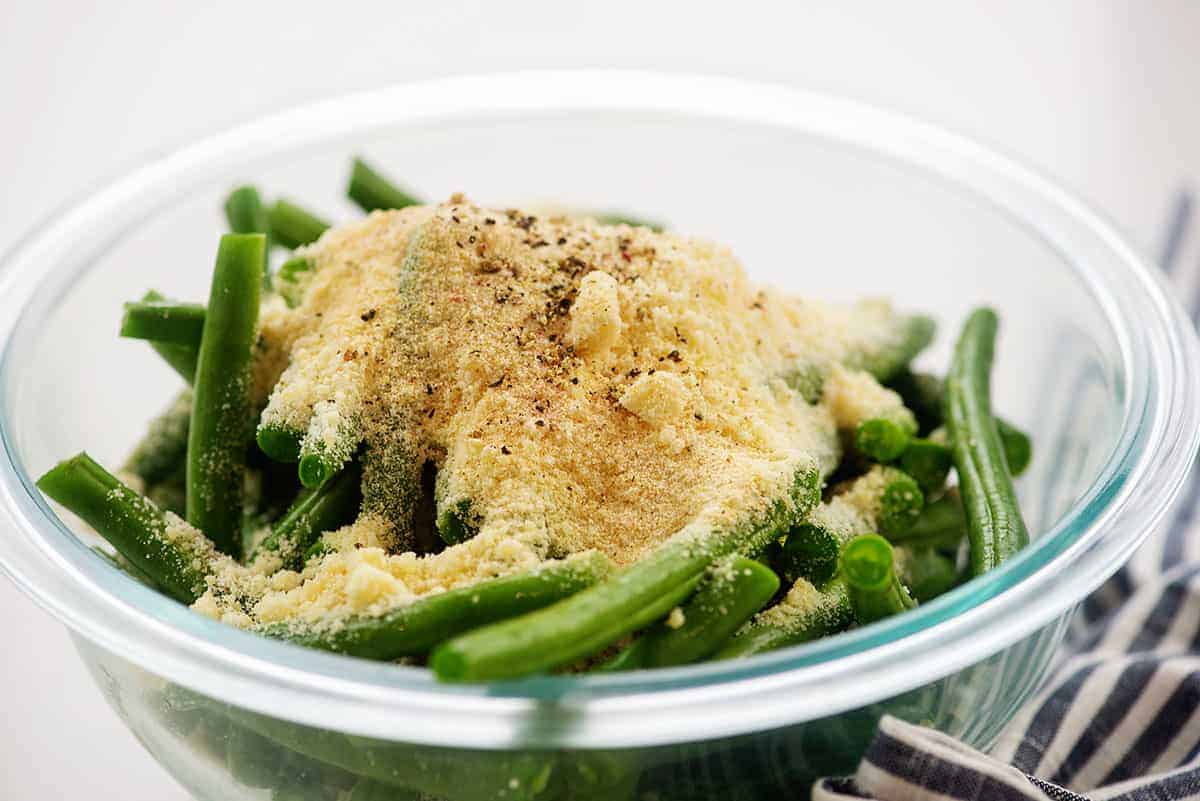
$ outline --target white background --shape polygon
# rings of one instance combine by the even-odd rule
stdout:
[[[537,67],[638,67],[752,77],[844,93],[941,123],[1030,162],[1076,191],[1117,221],[1137,245],[1156,250],[1171,200],[1182,187],[1200,185],[1200,2],[887,3],[631,2],[414,2],[120,2],[0,0],[0,246],[6,247],[48,212],[148,155],[272,110],[352,89],[449,74]],[[131,801],[183,801],[187,796],[144,754],[92,687],[61,628],[0,578],[0,626],[7,642],[0,655],[0,702],[6,724],[0,732],[0,800],[89,798]],[[1185,290],[1200,273],[1200,232],[1194,230],[1181,257]]]

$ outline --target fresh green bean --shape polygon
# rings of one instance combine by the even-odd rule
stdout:
[[[898,464],[899,468],[914,479],[926,497],[934,496],[944,490],[952,461],[950,448],[929,439],[913,438],[900,455]]]
[[[366,213],[380,209],[389,210],[401,209],[409,206],[420,205],[421,201],[399,187],[357,156],[353,161],[350,179],[347,190],[347,196]]]
[[[323,437],[315,436],[313,427],[301,443],[298,466],[298,476],[304,487],[311,488],[319,487],[340,471],[353,457],[358,447],[359,439],[357,428],[348,425],[345,429],[338,431],[334,444],[328,445]],[[320,415],[314,415],[313,426],[319,425]]]
[[[190,385],[193,381],[196,363],[198,356],[199,338],[194,343],[186,344],[175,344],[150,341],[148,343],[172,369],[173,369]],[[154,290],[150,290],[141,298],[142,302],[160,302],[166,300],[162,294]]]
[[[623,636],[659,618],[684,599],[712,561],[730,553],[756,553],[778,537],[790,524],[806,515],[819,498],[820,473],[814,468],[797,470],[790,496],[771,505],[763,514],[731,530],[714,529],[700,523],[685,528],[649,554],[598,585],[544,609],[472,631],[440,645],[431,655],[431,666],[440,679],[448,681],[480,681],[518,677],[568,663],[601,650]]]
[[[889,533],[901,533],[909,529],[916,521],[924,504],[924,499],[916,480],[899,470],[888,471],[888,481],[883,490],[878,519],[880,530]]]
[[[900,534],[909,529],[919,517],[925,499],[915,479],[897,468],[884,465],[875,465],[860,477],[835,487],[830,503],[839,500],[864,517],[869,531],[882,531],[892,534]]]
[[[435,508],[434,524],[438,535],[442,541],[449,545],[460,543],[472,538],[477,533],[480,522],[468,497],[463,497],[448,479],[453,475],[453,471],[449,469],[438,470],[434,478],[433,497]]]
[[[839,525],[840,521],[814,520],[815,512],[809,520],[792,527],[787,534],[785,540],[775,553],[772,562],[786,579],[793,582],[802,578],[818,585],[830,579],[836,571],[841,547],[853,534],[845,529],[852,528],[858,533],[856,526],[848,520],[846,526]],[[862,519],[855,515],[854,519]]]
[[[282,750],[281,746],[246,727],[234,725],[230,727],[225,744],[226,767],[233,779],[243,786],[263,789],[270,788],[278,781]]]
[[[294,249],[317,241],[325,231],[331,227],[329,223],[290,201],[281,199],[268,208],[267,213],[268,225],[272,238],[286,248]]]
[[[448,545],[458,544],[471,538],[476,534],[478,529],[473,520],[471,503],[469,499],[461,499],[448,505],[437,513],[436,522],[437,531],[441,539]]]
[[[123,470],[139,477],[147,487],[163,481],[179,473],[185,466],[193,394],[189,388],[179,393],[167,408],[150,422],[146,432],[126,461]]]
[[[92,551],[119,570],[140,583],[152,589],[159,590],[158,586],[151,577],[146,574],[118,553],[110,553],[100,545],[90,547]]]
[[[228,196],[223,207],[231,233],[245,234],[258,233],[266,234],[268,223],[264,205],[256,187],[249,185],[243,185],[232,190]]]
[[[293,257],[282,264],[279,269],[276,282],[279,293],[289,308],[297,308],[302,302],[307,281],[313,273],[313,265],[309,260],[303,257]]]
[[[337,415],[336,401],[321,401],[315,405],[307,432],[300,446],[298,469],[298,476],[303,486],[311,488],[318,487],[334,475],[354,457],[362,438],[356,418]],[[327,430],[330,417],[341,419],[331,437]]]
[[[263,280],[263,290],[270,291],[272,283],[269,267],[269,256],[272,243],[270,239],[269,223],[265,207],[256,186],[246,185],[235,188],[228,196],[223,206],[231,233],[248,234],[258,233],[268,236],[264,251]]]
[[[880,381],[885,382],[907,367],[915,357],[931,343],[936,331],[936,322],[931,318],[920,314],[902,317],[892,340],[877,349],[865,352],[851,354],[846,361],[847,366],[867,371]]]
[[[198,349],[187,346],[164,343],[150,342],[149,344],[168,365],[180,375],[189,385],[193,383],[198,356]]]
[[[908,546],[899,546],[894,549],[896,570],[902,585],[906,587],[918,603],[924,603],[952,589],[958,581],[958,572],[955,560],[930,547]]]
[[[422,801],[425,797],[419,792],[409,789],[386,784],[370,779],[363,778],[357,782],[346,797],[346,801]]]
[[[150,340],[162,343],[196,346],[199,342],[203,328],[206,310],[201,304],[160,301],[125,303],[120,333],[121,337]]]
[[[945,383],[936,376],[923,373],[914,373],[906,370],[896,375],[888,384],[903,397],[906,404],[918,418],[922,436],[944,424]],[[1011,475],[1019,476],[1026,470],[1032,460],[1032,441],[1028,434],[1002,418],[996,417],[995,421]]]
[[[817,587],[804,578],[798,579],[780,603],[762,612],[743,626],[711,657],[716,660],[741,658],[817,639],[847,629],[853,621],[853,614],[845,583],[837,577]]]
[[[778,576],[759,562],[739,556],[721,560],[715,564],[692,597],[681,609],[683,622],[675,627],[668,621],[658,623],[625,651],[633,652],[628,656],[621,654],[607,664],[609,669],[657,668],[688,664],[701,660],[717,650],[744,623],[769,602],[778,590],[780,584]]]
[[[1024,472],[1032,461],[1032,441],[1029,435],[1000,418],[995,418],[995,423],[1002,445],[1011,476],[1018,476]]]
[[[303,565],[307,551],[317,542],[321,534],[351,523],[357,517],[361,503],[361,468],[352,461],[345,469],[318,489],[304,491],[273,527],[271,533],[259,544],[250,561],[255,561],[269,553],[278,554],[285,569],[299,570]]]
[[[944,386],[940,377],[927,373],[915,372],[907,368],[899,371],[888,380],[887,385],[902,396],[905,406],[913,412],[919,422],[919,432],[923,436],[942,425],[944,421],[942,408],[944,392]]]
[[[633,216],[625,213],[605,212],[595,213],[594,219],[598,222],[605,225],[627,225],[633,227],[644,227],[656,232],[662,232],[667,227],[661,223]]]
[[[353,619],[330,631],[296,630],[287,624],[274,625],[263,630],[267,634],[310,647],[368,659],[385,661],[426,652],[435,645],[458,634],[498,620],[503,620],[543,607],[579,592],[601,580],[611,571],[611,562],[602,554],[592,551],[540,566],[531,571],[485,581],[425,597],[380,616]]]
[[[457,801],[549,801],[557,796],[556,772],[557,762],[555,755],[529,752],[477,751],[431,747],[348,736],[340,732],[309,727],[231,707],[229,712],[236,720],[294,751],[362,777]]]
[[[980,307],[969,316],[958,341],[946,381],[945,413],[966,521],[972,574],[979,576],[1011,557],[1028,543],[1028,533],[1020,511],[1003,447],[991,410],[990,377],[998,322],[995,311]]]
[[[916,431],[915,425],[910,425],[905,421],[882,417],[877,417],[862,421],[855,427],[855,446],[858,451],[875,462],[886,463],[896,460],[906,449]]]
[[[916,547],[931,547],[940,550],[956,550],[965,536],[966,528],[965,519],[957,489],[952,489],[941,498],[925,506],[917,520],[908,530],[898,534],[886,534],[893,543],[909,545]]]
[[[258,445],[262,452],[275,461],[290,463],[299,462],[303,433],[275,423],[263,423],[258,426],[255,437]]]
[[[836,487],[829,500],[821,504],[802,522],[792,527],[782,544],[772,551],[773,563],[789,582],[803,578],[819,586],[830,580],[836,572],[842,546],[855,536],[880,530],[902,532],[910,528],[919,516],[923,503],[923,497],[913,478],[895,468],[876,465],[866,474]]]
[[[256,337],[265,238],[260,234],[226,234],[221,238],[199,353],[188,442],[187,484],[187,520],[206,534],[221,550],[236,557],[240,551],[245,461],[251,434],[251,413],[249,393],[251,356]]]
[[[884,382],[906,369],[909,363],[931,343],[936,330],[936,324],[931,318],[919,315],[899,316],[889,341],[878,347],[853,351],[845,355],[842,363],[848,368],[866,371],[879,381]],[[829,368],[816,364],[803,363],[794,365],[780,376],[785,383],[810,403],[817,403],[821,398],[824,384]]]
[[[841,572],[845,581],[856,621],[862,626],[915,607],[916,603],[901,583],[896,573],[893,548],[887,540],[877,534],[867,534],[854,538],[843,549],[841,560]]]
[[[204,592],[211,559],[215,560],[216,552],[208,553],[202,542],[172,536],[163,513],[146,499],[119,481],[83,452],[53,467],[36,484],[48,496],[80,517],[101,535],[127,560],[148,577],[168,595],[189,605]]]

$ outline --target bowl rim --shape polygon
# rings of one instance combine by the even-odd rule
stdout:
[[[1200,440],[1200,375],[1188,375],[1200,352],[1191,324],[1154,269],[1099,214],[1040,175],[963,137],[864,103],[779,85],[712,76],[611,70],[565,70],[458,76],[358,92],[264,117],[151,161],[46,221],[14,246],[0,263],[0,518],[11,535],[0,540],[0,565],[23,590],[82,637],[160,676],[222,701],[294,722],[387,740],[473,748],[638,747],[739,735],[832,715],[904,692],[978,662],[1061,617],[1120,566],[1163,516],[1182,486]],[[97,223],[132,222],[202,178],[206,170],[317,144],[352,132],[478,116],[515,115],[558,111],[651,114],[782,127],[867,151],[941,179],[991,205],[1046,242],[1084,279],[1111,327],[1121,353],[1123,418],[1113,451],[1095,481],[1062,520],[1006,565],[906,615],[824,640],[743,660],[610,676],[543,677],[483,686],[438,685],[426,670],[373,663],[306,650],[232,629],[198,615],[136,583],[88,552],[37,491],[17,452],[9,411],[19,387],[12,363],[35,336],[37,320],[87,267],[87,260],[68,258],[66,246],[97,239]]]

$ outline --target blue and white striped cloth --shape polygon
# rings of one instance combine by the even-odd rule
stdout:
[[[1049,683],[1013,719],[986,755],[941,733],[886,717],[853,777],[820,780],[813,789],[813,801],[847,801],[864,798],[885,801],[1163,801],[1200,800],[1200,531],[1200,469],[1194,470],[1171,522],[1143,545],[1127,565],[1084,602],[1067,642],[1064,657]],[[1160,262],[1168,273],[1174,272],[1192,213],[1191,195],[1181,192],[1167,228]],[[1190,307],[1200,323],[1200,284]]]

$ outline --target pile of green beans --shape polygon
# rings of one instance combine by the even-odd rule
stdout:
[[[979,308],[966,321],[945,379],[911,371],[911,362],[934,337],[930,318],[904,317],[885,347],[848,357],[843,365],[883,383],[904,401],[898,412],[845,424],[843,462],[830,476],[798,461],[791,492],[735,526],[687,525],[635,563],[618,568],[593,551],[429,596],[377,616],[352,619],[325,630],[279,624],[260,627],[260,633],[299,645],[365,659],[425,661],[440,680],[458,682],[506,680],[554,670],[629,671],[748,656],[879,621],[931,600],[1008,559],[1029,541],[1012,482],[1033,458],[1028,435],[991,414],[990,375],[998,321],[993,311]],[[231,232],[220,238],[207,304],[177,301],[152,290],[124,307],[120,336],[147,341],[187,385],[134,450],[118,479],[83,453],[52,468],[38,483],[48,496],[81,517],[114,547],[125,570],[184,604],[203,594],[220,559],[256,564],[265,559],[297,572],[331,548],[321,536],[356,520],[362,503],[363,469],[357,431],[347,430],[336,449],[320,445],[306,432],[275,423],[262,424],[250,388],[260,305],[265,293],[299,307],[315,267],[304,249],[331,227],[320,215],[284,198],[266,204],[255,186],[236,187],[223,205]],[[429,511],[427,551],[453,546],[474,536],[479,524],[469,498],[444,496],[435,474],[411,495]],[[346,195],[365,212],[402,208],[422,202],[358,157],[353,161]],[[164,509],[176,509],[211,542],[209,565],[168,535],[171,517]],[[819,403],[828,366],[798,365],[781,377],[809,403]],[[271,248],[293,250],[271,275]],[[610,223],[660,227],[615,215],[594,215]],[[376,797],[367,780],[351,796]],[[248,778],[260,766],[244,764]]]

